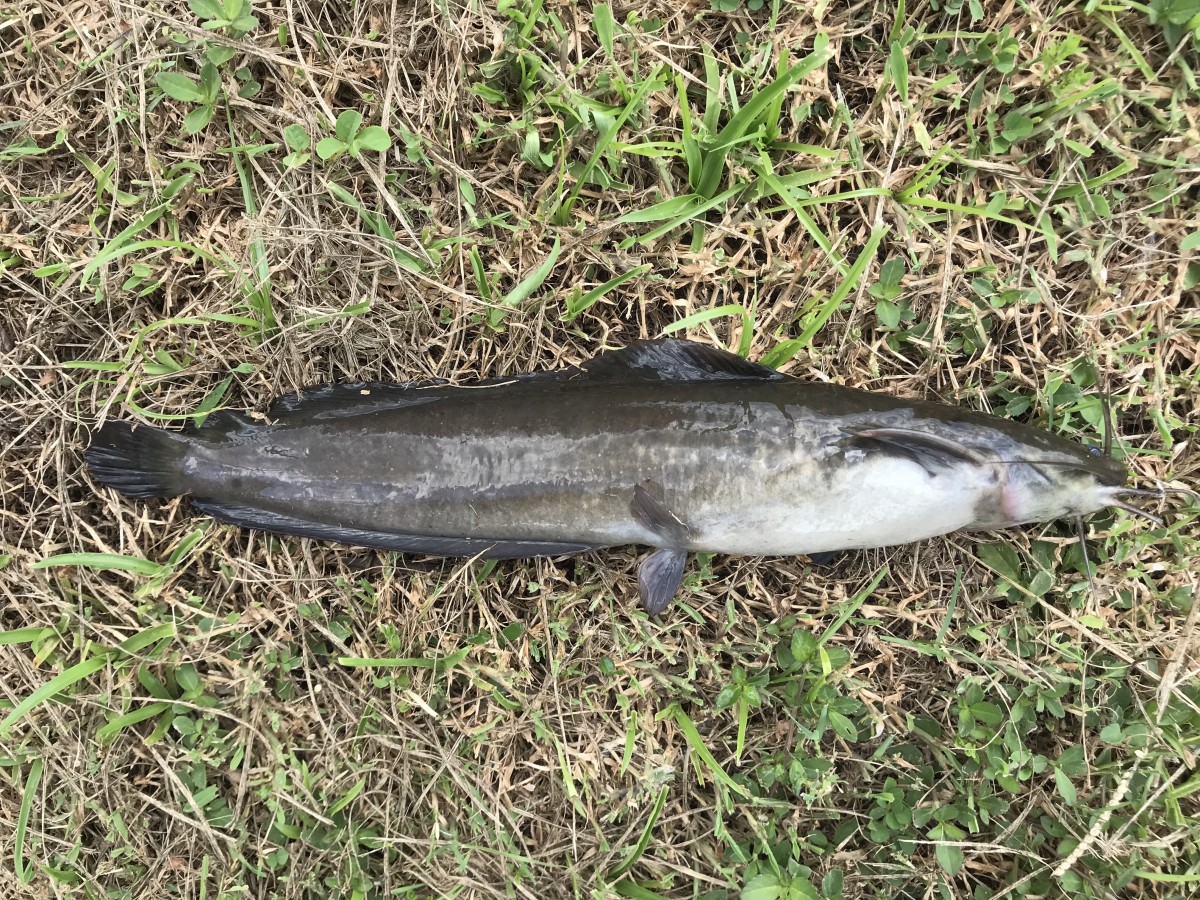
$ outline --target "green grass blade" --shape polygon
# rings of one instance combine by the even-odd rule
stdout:
[[[555,212],[554,223],[561,225],[566,224],[579,195],[591,174],[604,156],[629,117],[639,108],[650,93],[662,87],[661,77],[662,67],[658,66],[639,86],[637,90],[613,121],[612,125],[599,136],[595,147],[583,169],[575,180],[574,186],[566,199]]]
[[[691,719],[677,704],[672,704],[673,717],[692,750],[709,769],[715,779],[737,794],[744,797],[749,796],[745,788],[730,777],[711,754]]]
[[[334,198],[355,211],[366,225],[376,236],[380,238],[389,254],[402,270],[415,274],[421,274],[429,271],[429,265],[422,259],[403,246],[395,237],[395,232],[381,215],[371,212],[350,192],[335,182],[329,181],[326,185],[327,190]]]
[[[30,627],[0,632],[0,646],[34,643],[54,634],[54,630],[46,627]]]
[[[907,60],[904,54],[904,47],[898,42],[893,42],[890,47],[889,62],[889,68],[892,81],[905,108],[911,109],[911,103],[909,97],[909,72]]]
[[[705,198],[696,193],[692,193],[670,198],[642,209],[634,210],[619,217],[616,221],[620,223],[646,223],[663,221],[692,213],[705,203]]]
[[[12,726],[36,707],[57,694],[61,693],[105,667],[114,657],[133,656],[152,644],[175,635],[176,631],[174,624],[165,623],[144,630],[132,636],[118,646],[75,664],[36,689],[15,705],[0,725],[0,737],[4,737]]]
[[[23,791],[14,834],[14,872],[21,884],[26,885],[32,881],[34,873],[32,866],[27,869],[24,851],[24,842],[34,798],[38,790],[44,769],[44,761],[39,757],[33,761]]]
[[[874,257],[877,248],[889,228],[885,225],[875,229],[849,271],[832,295],[822,303],[815,315],[798,338],[783,342],[771,350],[762,360],[762,364],[775,368],[790,360],[809,344],[818,331],[822,328],[851,291],[857,288],[865,270]]]
[[[108,657],[102,654],[80,662],[64,671],[39,687],[15,705],[6,718],[0,722],[0,737],[5,737],[12,726],[40,704],[92,675],[107,665]]]
[[[366,667],[393,668],[427,668],[440,673],[459,665],[470,653],[474,646],[467,645],[443,657],[422,657],[410,658],[388,657],[375,658],[357,657],[340,657],[338,661],[340,665],[357,668]]]
[[[592,10],[593,24],[599,42],[607,57],[612,61],[613,55],[615,23],[611,8],[608,3],[597,3]]]
[[[892,27],[887,38],[888,43],[893,43],[897,41],[904,29],[906,18],[906,0],[897,0]]]
[[[763,165],[760,169],[760,177],[766,185],[774,193],[788,206],[809,235],[837,268],[842,277],[849,275],[850,267],[843,256],[835,248],[833,243],[803,206],[788,185],[783,182],[769,167],[769,160],[764,158]]]
[[[123,641],[117,649],[119,653],[131,656],[138,654],[147,647],[162,640],[173,638],[177,634],[175,625],[171,623],[163,623],[144,630]]]
[[[561,249],[560,239],[555,238],[552,248],[544,261],[531,273],[523,279],[499,300],[499,308],[493,308],[489,315],[489,322],[494,325],[499,323],[500,319],[507,313],[507,308],[517,307],[529,299],[538,288],[542,285],[553,270],[558,259]]]
[[[87,285],[95,273],[104,265],[122,256],[148,249],[181,249],[200,257],[229,271],[229,267],[223,264],[217,256],[189,242],[167,239],[148,239],[114,247],[108,246],[86,266],[81,277],[81,283]]]
[[[687,211],[640,236],[626,238],[618,245],[622,249],[626,249],[635,244],[643,245],[651,242],[685,224],[689,221],[713,208],[720,206],[730,198],[746,189],[745,185],[735,185],[713,198]]]
[[[144,213],[107,243],[97,256],[99,258],[110,256],[117,250],[125,245],[132,238],[159,220],[166,211],[170,208],[170,204],[164,202],[148,210]],[[85,287],[90,279],[89,269],[85,269],[85,273],[82,282]],[[90,271],[94,273],[94,269]]]
[[[564,321],[571,321],[611,291],[622,284],[649,271],[651,267],[649,264],[644,264],[615,277],[588,291],[575,301],[568,300],[568,309]]]
[[[648,815],[640,837],[625,859],[606,877],[610,880],[616,880],[624,876],[643,855],[648,847],[652,837],[653,829],[664,807],[669,791],[669,787],[664,785],[661,789]]]
[[[752,331],[753,323],[752,316],[742,304],[728,304],[706,310],[699,311],[670,324],[662,329],[662,336],[685,330],[717,318],[732,316],[739,316],[742,320],[744,334]]]
[[[838,616],[826,629],[817,641],[819,645],[824,645],[833,635],[837,633],[871,595],[887,575],[889,571],[888,567],[884,566],[876,574],[870,583],[842,605]]]
[[[720,96],[722,83],[718,64],[709,47],[706,47],[704,53],[705,85],[706,89],[705,106],[703,121],[706,137],[711,138],[717,134],[721,110]]]
[[[335,815],[347,806],[362,792],[366,785],[366,778],[361,778],[345,794],[331,805],[327,810],[326,815],[331,817]]]
[[[740,141],[767,111],[775,100],[797,82],[826,62],[832,56],[827,35],[818,34],[811,53],[753,96],[731,119],[715,138],[714,143],[717,149],[710,150],[704,162],[703,172],[696,192],[704,196],[712,196],[720,183],[724,173],[726,156],[729,148]]]
[[[98,741],[104,743],[126,728],[157,716],[171,709],[171,703],[159,701],[150,703],[141,708],[110,719],[96,731],[95,736]]]
[[[146,576],[158,575],[167,570],[166,566],[141,558],[105,553],[69,553],[48,557],[31,565],[32,570],[64,566],[80,566],[99,571],[123,571]]]
[[[278,321],[272,304],[270,267],[264,243],[259,237],[249,243],[252,273],[252,279],[242,287],[246,304],[259,320],[260,336],[269,337],[278,331]],[[230,150],[240,184],[246,215],[251,218],[257,217],[258,209],[251,179],[233,130],[232,111],[227,103],[225,107],[227,125],[231,143]]]
[[[627,900],[668,900],[665,896],[650,890],[628,879],[623,879],[612,886],[613,892]]]
[[[675,78],[676,94],[681,113],[681,144],[688,171],[688,185],[694,191],[698,184],[701,176],[703,159],[699,144],[694,133],[692,117],[690,106],[687,96],[686,85],[682,76],[677,74]]]

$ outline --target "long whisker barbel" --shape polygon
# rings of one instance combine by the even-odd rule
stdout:
[[[1195,499],[1200,499],[1200,494],[1190,489],[1169,487],[1152,489],[1148,489],[1128,487],[1120,487],[1113,492],[1125,495],[1160,499],[1173,494],[1189,496]]]
[[[1165,524],[1164,520],[1160,517],[1132,505],[1119,501],[1113,501],[1111,505],[1124,510],[1130,513],[1144,518],[1161,527]]]

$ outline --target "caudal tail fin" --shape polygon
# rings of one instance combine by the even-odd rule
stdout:
[[[92,480],[133,497],[173,497],[187,492],[181,472],[181,464],[189,439],[184,435],[143,425],[135,426],[123,421],[108,421],[95,434],[84,456]]]

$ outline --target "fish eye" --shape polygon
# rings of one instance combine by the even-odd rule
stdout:
[[[1101,448],[1097,446],[1091,446],[1087,448],[1087,450],[1090,456],[1094,458],[1099,458],[1102,456],[1103,452]]]

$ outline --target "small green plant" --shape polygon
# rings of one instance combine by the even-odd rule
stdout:
[[[747,10],[752,11],[757,11],[761,9],[765,6],[765,0],[710,0],[710,5],[713,10],[724,12],[731,12],[736,10],[744,5]]]
[[[898,329],[901,319],[901,306],[895,302],[901,291],[901,281],[906,269],[904,261],[899,258],[890,258],[880,266],[879,280],[867,289],[869,294],[876,299],[876,315],[880,325],[889,330]]]
[[[217,67],[210,60],[202,66],[198,82],[189,76],[178,72],[162,72],[156,77],[156,82],[165,95],[173,99],[187,103],[198,104],[185,118],[183,127],[186,134],[195,134],[204,128],[212,119],[221,88],[220,76]]]
[[[162,71],[155,80],[164,94],[172,99],[197,105],[184,120],[184,132],[195,135],[212,121],[222,90],[221,69],[238,53],[234,47],[206,41],[190,41],[185,36],[176,34],[174,39],[179,43],[203,52],[203,61],[198,81],[187,74],[174,71]],[[189,8],[201,21],[201,28],[238,39],[258,26],[258,19],[249,12],[251,6],[249,0],[191,0]],[[238,84],[237,95],[244,99],[250,99],[261,92],[262,86],[256,79],[248,66],[241,66],[232,73]]]
[[[283,136],[285,143],[290,151],[288,155],[283,158],[283,164],[289,168],[296,168],[307,162],[311,157],[311,137],[302,125],[295,124],[286,126],[283,130]]]
[[[338,116],[333,136],[322,138],[316,145],[316,152],[319,158],[325,161],[335,160],[344,154],[356,158],[365,150],[384,152],[391,147],[391,137],[385,128],[373,125],[362,129],[363,116],[357,110],[349,109],[344,111]]]
[[[235,37],[240,37],[258,27],[260,21],[251,13],[252,3],[248,0],[189,0],[189,8],[202,22],[201,27],[209,31],[220,31]]]
[[[1164,36],[1170,44],[1175,45],[1190,31],[1194,42],[1200,39],[1200,0],[1151,0],[1148,6],[1148,17],[1150,22],[1157,25],[1162,29]]]
[[[808,877],[812,871],[792,861],[784,872],[763,872],[749,879],[742,888],[740,900],[819,900],[821,895]]]

